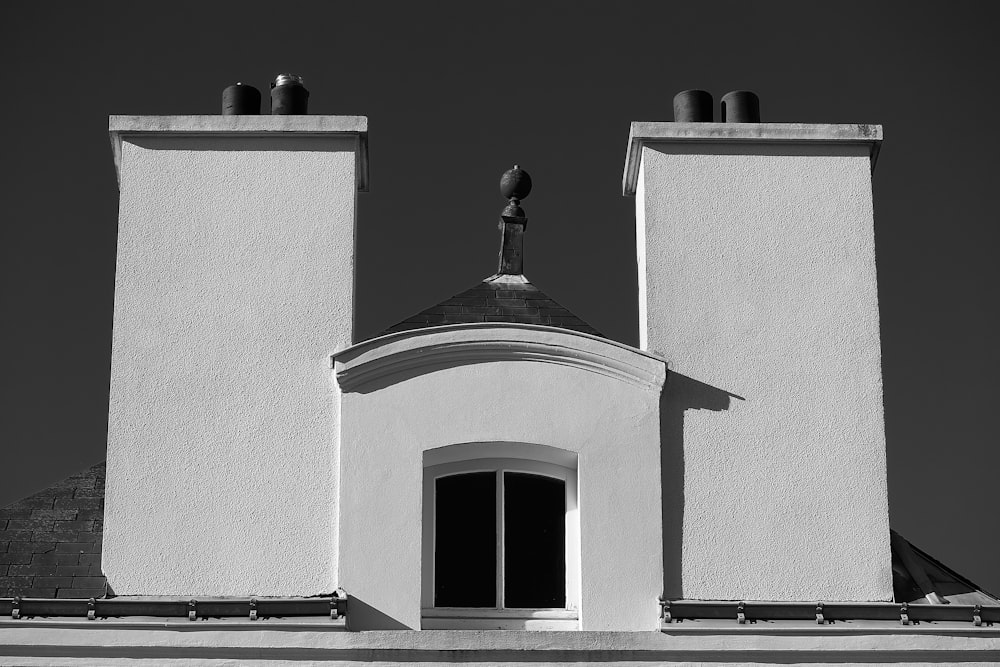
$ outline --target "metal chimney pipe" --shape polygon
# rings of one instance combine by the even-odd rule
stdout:
[[[713,98],[709,92],[702,90],[686,90],[677,94],[673,99],[674,122],[713,122]]]
[[[271,115],[302,115],[307,114],[309,91],[304,87],[302,77],[294,74],[279,74],[271,85]]]
[[[751,91],[742,90],[740,91],[732,91],[724,95],[721,100],[721,122],[738,123],[760,123],[760,106],[759,97]]]
[[[239,82],[225,88],[222,95],[222,115],[260,115],[261,92],[253,86],[243,84]]]

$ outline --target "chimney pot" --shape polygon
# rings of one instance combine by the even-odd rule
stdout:
[[[260,115],[261,93],[256,87],[239,82],[225,88],[222,95],[222,115]]]
[[[271,87],[271,115],[302,115],[307,114],[309,92],[304,86],[303,78],[299,75],[284,73],[277,76]]]
[[[708,91],[692,89],[680,92],[673,98],[674,122],[713,122],[713,97]]]
[[[761,123],[759,97],[751,91],[742,90],[729,92],[721,98],[721,122],[736,123]]]

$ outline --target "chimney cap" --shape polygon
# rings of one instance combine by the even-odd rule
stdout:
[[[272,84],[272,88],[284,85],[304,85],[304,80],[302,76],[290,73],[282,73],[277,76]]]

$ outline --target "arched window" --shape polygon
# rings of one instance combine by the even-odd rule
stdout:
[[[531,628],[576,629],[579,594],[579,537],[575,460],[569,468],[566,455],[560,463],[509,456],[496,456],[449,461],[424,466],[423,628]],[[476,453],[525,453],[533,450],[510,451],[510,447],[482,445]]]

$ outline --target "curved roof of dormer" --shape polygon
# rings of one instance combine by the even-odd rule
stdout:
[[[440,368],[497,361],[529,361],[565,365],[611,377],[659,393],[666,379],[667,362],[658,356],[627,345],[582,332],[539,325],[502,322],[481,322],[438,326],[387,334],[354,345],[332,354],[332,362],[337,380],[343,390],[350,391],[372,385],[391,384],[401,378],[431,372]]]

